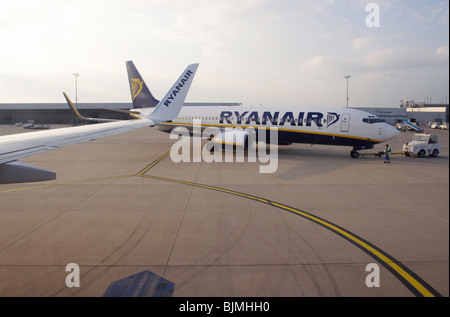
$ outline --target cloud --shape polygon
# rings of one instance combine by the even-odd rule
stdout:
[[[307,67],[317,69],[324,69],[332,67],[334,67],[334,58],[331,56],[315,56],[306,61],[304,65]]]
[[[415,7],[411,7],[412,12],[410,17],[412,17],[420,22],[428,24],[430,23],[435,24],[448,25],[449,21],[449,6],[448,1],[425,1],[419,8]]]
[[[6,1],[0,12],[0,43],[6,43],[0,52],[0,81],[2,94],[0,102],[31,100],[45,102],[63,102],[60,91],[73,89],[73,72],[80,72],[79,95],[83,101],[122,102],[130,101],[124,61],[133,59],[155,95],[161,97],[188,63],[200,62],[200,70],[188,98],[192,101],[233,101],[256,104],[275,101],[298,102],[297,86],[302,88],[302,102],[323,104],[320,99],[339,100],[345,75],[350,74],[355,85],[362,78],[373,83],[388,78],[395,79],[394,73],[408,73],[412,70],[429,71],[432,79],[436,73],[447,75],[449,58],[448,25],[441,23],[448,14],[448,1],[429,0],[425,2],[382,0],[376,1],[381,10],[381,27],[368,29],[365,25],[365,6],[371,0],[306,0],[302,1],[236,0],[225,1],[211,0],[175,0],[168,2],[164,0],[107,0],[65,2],[57,0],[36,1],[35,0]],[[11,93],[17,82],[11,74],[17,74],[17,78],[30,78],[22,81],[24,94]],[[420,79],[424,87],[442,87],[441,82]],[[327,97],[319,87],[329,87]],[[446,86],[443,93],[449,94]]]
[[[352,42],[352,48],[354,49],[358,49],[365,48],[370,44],[373,39],[372,37],[361,37],[354,39]]]
[[[440,47],[436,50],[436,54],[440,57],[444,58],[442,59],[447,59],[448,62],[449,54],[449,46],[447,45],[445,46]]]
[[[449,61],[448,56],[448,46],[444,46],[435,50],[427,49],[407,48],[409,49],[399,48],[394,48],[382,49],[371,51],[364,57],[364,61],[365,65],[372,69],[381,70],[396,70],[414,68],[421,68],[448,64]]]

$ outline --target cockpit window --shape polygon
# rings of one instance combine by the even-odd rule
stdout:
[[[370,116],[366,118],[364,118],[361,120],[365,123],[371,124],[383,122],[380,118],[374,116]]]

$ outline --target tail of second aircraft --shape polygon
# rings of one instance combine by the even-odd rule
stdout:
[[[156,107],[160,100],[155,99],[151,93],[148,88],[132,61],[127,61],[126,64],[130,88],[131,96],[132,98],[133,108],[137,109],[142,108],[149,108]]]
[[[160,101],[147,113],[141,112],[141,116],[136,116],[134,117],[152,122],[148,126],[153,126],[164,122],[173,120],[180,112],[196,72],[199,64],[190,64],[174,84],[161,101]],[[121,120],[94,118],[88,118],[81,115],[68,97],[66,93],[63,93],[66,100],[72,112],[79,118],[84,120],[103,121],[123,121]]]

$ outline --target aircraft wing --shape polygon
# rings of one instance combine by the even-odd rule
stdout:
[[[98,109],[110,111],[115,112],[123,113],[128,114],[132,116],[134,116],[137,118],[141,118],[136,115],[140,112],[136,111],[133,111],[129,110],[119,109],[103,107],[91,106],[86,106],[93,109]]]
[[[180,111],[188,92],[198,66],[198,64],[192,64],[187,68],[165,96],[159,103],[153,112],[141,119],[102,123],[84,126],[72,127],[4,136],[0,136],[0,184],[5,183],[37,181],[55,179],[56,177],[55,173],[22,163],[17,161],[18,159],[69,145],[125,132],[145,127],[150,127],[162,122],[174,119]]]
[[[61,147],[82,142],[129,131],[136,129],[156,125],[151,119],[140,119],[138,120],[131,120],[73,127],[34,132],[9,135],[0,137],[0,164],[7,163],[18,159],[24,157],[51,150]]]

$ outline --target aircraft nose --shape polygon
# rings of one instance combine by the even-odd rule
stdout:
[[[400,132],[399,130],[394,127],[390,125],[386,125],[385,130],[385,140],[389,140],[394,138],[398,136]]]

